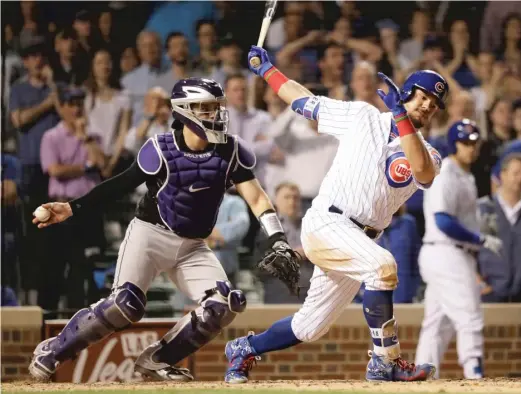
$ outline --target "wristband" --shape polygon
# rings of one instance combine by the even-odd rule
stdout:
[[[416,134],[416,130],[410,119],[407,114],[408,113],[403,113],[398,115],[394,116],[394,120],[396,124],[398,131],[400,137],[403,137],[407,135]]]
[[[283,74],[275,67],[271,67],[264,75],[265,80],[275,92],[277,94],[283,84],[288,81],[288,78]]]
[[[284,231],[275,211],[270,209],[260,215],[259,220],[261,226],[266,234],[270,238],[275,234],[279,233],[284,234]]]

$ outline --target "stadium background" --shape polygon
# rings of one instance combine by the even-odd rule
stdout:
[[[24,377],[32,348],[50,328],[42,328],[42,320],[69,318],[77,309],[109,293],[118,248],[141,191],[123,196],[105,209],[102,215],[65,232],[35,232],[30,223],[31,212],[51,195],[47,176],[41,170],[41,140],[46,131],[59,121],[59,112],[51,105],[41,117],[27,124],[14,124],[11,115],[25,98],[34,106],[44,102],[48,95],[19,89],[28,80],[24,59],[42,53],[43,86],[56,84],[63,95],[80,86],[87,94],[85,113],[90,124],[111,125],[112,130],[100,126],[102,145],[112,167],[100,168],[97,182],[120,173],[134,158],[139,126],[149,117],[154,119],[144,132],[149,135],[168,127],[170,120],[162,104],[175,80],[183,76],[212,77],[225,85],[234,114],[230,129],[256,144],[259,139],[273,141],[273,148],[258,164],[257,175],[275,201],[293,236],[298,241],[299,219],[314,196],[336,148],[333,141],[314,134],[315,125],[296,121],[290,112],[246,68],[247,47],[257,42],[264,2],[2,2],[2,346],[2,380]],[[481,197],[492,196],[498,185],[492,180],[494,166],[499,164],[504,152],[519,149],[516,143],[521,137],[521,35],[520,2],[281,2],[265,44],[280,69],[320,94],[343,99],[359,99],[383,106],[375,94],[378,83],[374,71],[384,71],[400,83],[408,73],[419,68],[434,68],[449,79],[452,94],[445,114],[439,115],[424,133],[443,154],[444,135],[450,123],[466,116],[478,122],[485,136],[482,153],[473,169]],[[347,309],[345,318],[320,342],[299,346],[298,353],[284,352],[274,355],[255,372],[257,378],[358,378],[363,371],[368,334],[356,317],[357,305]],[[280,284],[257,273],[254,267],[262,237],[252,216],[240,205],[221,224],[240,216],[248,225],[231,240],[209,239],[233,281],[247,293],[253,316],[261,309],[274,318],[250,328],[261,329],[301,300],[287,296]],[[414,305],[397,306],[397,313],[406,333],[404,348],[412,358],[422,313],[422,285],[416,264],[423,230],[422,193],[417,192],[400,211],[382,242],[398,259],[400,282],[395,302]],[[521,371],[521,305],[521,288],[513,289],[507,298],[484,297],[484,301],[503,302],[511,305],[486,304],[486,368],[494,376],[510,376]],[[191,305],[164,277],[158,277],[148,295],[147,318],[177,318]],[[193,359],[199,379],[218,379],[223,370],[222,347],[226,338],[243,333],[247,326],[239,321]],[[445,377],[460,377],[452,344],[441,375]],[[521,258],[506,262],[512,271],[496,273],[520,277]],[[307,262],[303,267],[303,289],[312,269]],[[492,264],[484,257],[479,264]],[[146,335],[131,341],[148,340]],[[65,248],[69,254],[56,252]]]

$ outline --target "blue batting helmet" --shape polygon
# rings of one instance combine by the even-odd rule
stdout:
[[[411,73],[404,83],[401,92],[401,97],[404,102],[410,99],[414,93],[414,89],[418,88],[427,93],[433,94],[437,99],[437,103],[440,109],[445,109],[445,102],[449,92],[449,86],[445,79],[442,76],[435,72],[430,70],[422,70]]]
[[[479,140],[480,136],[480,131],[475,122],[468,119],[464,119],[456,122],[448,129],[447,138],[448,154],[456,154],[456,142],[461,141],[475,141]]]

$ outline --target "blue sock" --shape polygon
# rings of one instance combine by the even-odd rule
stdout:
[[[285,349],[301,343],[301,341],[297,339],[291,328],[291,323],[293,316],[289,316],[276,322],[267,330],[259,335],[255,335],[249,338],[249,341],[251,345],[259,355],[262,354],[273,351]]]
[[[380,332],[384,324],[393,318],[393,291],[375,291],[366,289],[364,294],[363,305],[364,314],[372,335],[374,345],[380,347],[385,347],[395,345],[396,336],[384,338],[383,345]]]

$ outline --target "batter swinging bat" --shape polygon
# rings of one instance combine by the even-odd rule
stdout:
[[[276,9],[277,5],[277,0],[272,0],[267,2],[266,0],[264,17],[262,23],[261,29],[259,35],[257,46],[262,47],[270,25]],[[260,57],[254,57],[250,59],[250,63],[252,67],[256,67],[260,65]]]

